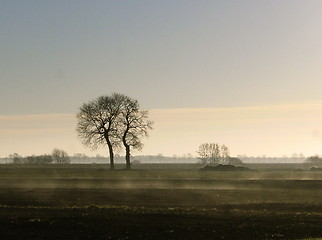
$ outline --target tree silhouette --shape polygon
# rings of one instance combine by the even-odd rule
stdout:
[[[52,152],[52,159],[55,163],[66,164],[71,162],[69,157],[66,151],[55,148]]]
[[[231,158],[229,152],[229,148],[225,145],[220,146],[218,143],[204,143],[199,146],[199,150],[197,152],[199,156],[198,158],[199,158],[202,164],[209,164],[213,165],[221,163],[222,164],[237,164],[238,161],[237,158]]]
[[[215,143],[204,143],[199,146],[199,150],[197,152],[199,156],[198,158],[200,159],[202,164],[207,164],[207,163],[211,164],[215,164],[219,163],[220,157],[220,148],[219,144]]]
[[[141,150],[143,146],[141,139],[144,136],[148,137],[148,131],[152,128],[153,122],[148,120],[148,111],[139,109],[139,105],[137,100],[131,99],[130,97],[124,96],[118,122],[120,126],[119,129],[120,135],[125,151],[126,168],[130,170],[131,166],[130,155],[131,147],[134,149]]]
[[[94,100],[84,104],[80,109],[80,111],[77,115],[78,122],[77,127],[78,136],[82,139],[82,143],[86,146],[96,150],[99,146],[107,144],[110,158],[110,169],[113,170],[114,168],[114,148],[120,145],[119,139],[116,134],[117,133],[115,127],[118,115],[120,110],[121,104],[120,99],[124,96],[117,93],[113,93],[112,96],[101,96]]]
[[[114,93],[110,96],[102,96],[93,101],[83,104],[77,116],[78,121],[77,128],[78,135],[82,140],[83,144],[93,149],[95,149],[102,145],[107,144],[110,158],[110,169],[114,170],[114,150],[119,148],[123,144],[125,151],[126,166],[129,170],[131,166],[130,159],[130,153],[131,147],[135,149],[141,149],[143,145],[140,139],[144,136],[148,136],[148,130],[152,128],[152,122],[148,120],[148,112],[140,110],[138,102],[130,97],[118,93]]]

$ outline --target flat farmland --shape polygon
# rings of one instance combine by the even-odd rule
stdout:
[[[198,165],[136,165],[132,171],[119,170],[111,171],[104,165],[19,166],[15,165],[0,165],[0,239],[177,239],[322,239],[322,172],[313,172],[308,170],[298,171],[291,169],[260,169],[256,171],[234,172],[201,172]]]

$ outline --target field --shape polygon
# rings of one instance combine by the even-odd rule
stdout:
[[[144,164],[136,165],[132,171],[117,170],[112,172],[105,165],[66,165],[30,166],[0,165],[0,239],[246,239],[322,239],[322,172],[314,172],[307,170],[300,171],[293,167],[285,166],[281,169],[267,167],[250,166],[258,171],[240,172],[201,172],[198,165],[152,165]]]

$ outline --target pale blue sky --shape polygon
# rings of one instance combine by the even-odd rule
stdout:
[[[12,0],[0,2],[0,27],[1,31],[0,44],[0,115],[59,113],[76,113],[81,104],[99,95],[114,92],[121,92],[138,99],[145,108],[185,108],[240,106],[304,101],[321,99],[322,77],[322,1],[316,0],[300,1],[296,0],[266,1],[251,0],[239,1],[191,1],[187,0],[155,1],[87,1]]]
[[[155,127],[142,153],[153,154],[179,155],[190,152],[194,155],[200,143],[215,142],[228,145],[231,149],[232,154],[260,155],[264,154],[273,156],[301,152],[307,155],[322,154],[322,101],[322,0],[314,0],[154,0],[105,1],[90,0],[0,0],[0,158],[16,151],[24,155],[48,153],[56,146],[71,153],[88,151],[80,144],[75,132],[75,114],[83,103],[102,95],[117,92],[126,94],[139,100],[143,108],[151,109],[151,119],[155,121]],[[104,147],[100,153],[107,153]]]

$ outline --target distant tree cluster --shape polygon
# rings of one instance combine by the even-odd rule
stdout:
[[[313,155],[315,156],[308,157],[305,161],[306,164],[315,165],[322,165],[322,158],[318,155]]]
[[[70,159],[68,155],[64,150],[54,149],[52,153],[52,155],[47,154],[43,155],[37,155],[39,156],[34,155],[25,157],[23,157],[16,153],[8,155],[11,160],[12,159],[14,164],[50,164],[54,163],[61,164],[65,164],[70,163]]]
[[[52,152],[52,155],[51,156],[54,163],[63,164],[70,163],[71,161],[70,162],[70,157],[68,155],[66,151],[57,149],[56,147]]]
[[[125,151],[126,168],[130,170],[131,166],[130,156],[131,149],[141,150],[143,146],[141,138],[148,135],[148,132],[152,127],[153,122],[148,120],[148,111],[140,110],[138,101],[122,94],[114,93],[110,96],[101,96],[94,100],[84,104],[77,115],[78,122],[77,127],[78,136],[82,139],[83,144],[95,150],[98,146],[107,145],[110,159],[110,168],[114,170],[114,159],[115,151],[120,149],[123,144]]]
[[[81,159],[86,159],[90,157],[83,153],[76,153],[71,157]]]
[[[208,164],[212,165],[221,164],[242,165],[242,161],[241,160],[237,158],[231,157],[230,156],[229,148],[225,145],[220,145],[217,143],[204,143],[199,146],[199,150],[197,152],[199,156],[198,158],[202,164]]]

